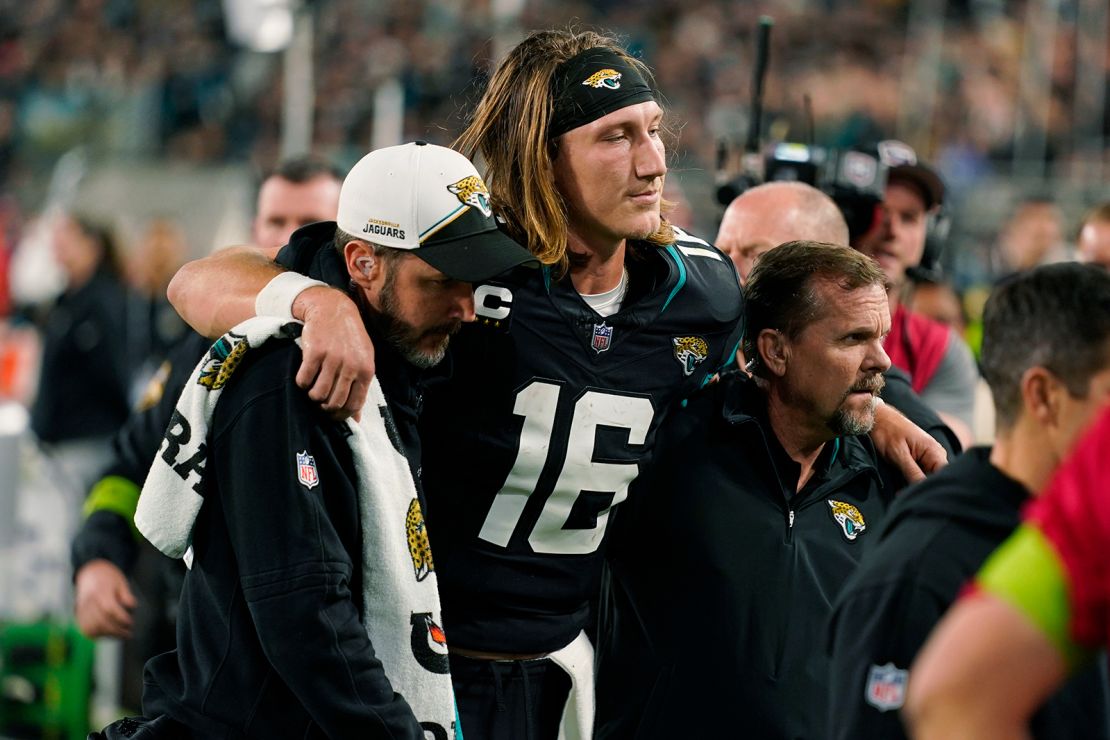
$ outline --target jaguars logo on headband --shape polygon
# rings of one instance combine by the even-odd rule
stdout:
[[[608,89],[615,90],[620,88],[620,82],[622,74],[612,69],[606,68],[595,73],[582,82],[582,84],[588,86],[599,89],[603,87]]]
[[[455,195],[463,204],[479,209],[488,219],[492,214],[492,209],[490,203],[490,196],[487,186],[478,176],[469,176],[447,186],[448,190]]]
[[[862,514],[856,506],[843,502],[831,499],[827,501],[834,519],[839,525],[846,539],[853,541],[867,528]]]

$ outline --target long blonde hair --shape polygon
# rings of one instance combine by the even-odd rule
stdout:
[[[505,221],[508,234],[527,247],[542,264],[555,266],[561,275],[568,267],[568,233],[566,204],[555,185],[553,161],[556,146],[547,136],[554,105],[552,97],[552,78],[559,65],[587,49],[602,47],[620,55],[652,85],[654,80],[647,66],[630,56],[615,39],[592,31],[548,30],[532,33],[512,50],[495,71],[465,130],[454,143],[454,148],[473,160],[480,154],[486,166],[485,177],[494,210]],[[657,230],[644,240],[659,246],[673,243],[674,237],[670,224],[664,219]]]

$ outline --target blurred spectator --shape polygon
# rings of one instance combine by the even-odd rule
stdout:
[[[966,339],[968,323],[963,304],[955,291],[948,283],[941,281],[920,280],[915,282],[912,294],[908,304],[910,310],[932,319],[951,328],[955,334]],[[976,444],[989,444],[993,441],[995,432],[995,415],[994,406],[989,387],[984,378],[977,376],[975,387],[974,413],[971,422],[971,436]]]
[[[14,199],[10,197],[0,197],[0,320],[10,315],[13,307],[10,282],[11,269],[10,264],[15,245],[15,239],[18,223],[18,211]],[[2,174],[0,174],[0,181],[2,181]]]
[[[144,296],[153,297],[164,293],[170,279],[187,257],[188,248],[182,228],[173,218],[155,218],[150,221],[129,257],[126,266],[127,280],[131,287]]]
[[[1030,198],[1020,202],[1000,231],[998,244],[1001,263],[999,273],[1004,274],[1023,272],[1039,265],[1062,261],[1069,258],[1064,242],[1062,217],[1058,207],[1050,200],[1039,198]]]
[[[46,315],[42,326],[43,352],[38,390],[31,412],[31,426],[38,439],[46,445],[58,463],[58,473],[73,490],[75,504],[110,456],[110,439],[129,415],[129,384],[135,364],[143,359],[134,357],[126,337],[127,294],[120,273],[114,240],[108,229],[85,217],[70,215],[58,220],[53,235],[54,254],[66,277],[65,289]]]
[[[166,218],[155,218],[149,224],[128,256],[125,268],[128,282],[133,291],[128,318],[130,322],[128,332],[137,348],[145,344],[145,360],[148,368],[156,367],[166,356],[171,347],[185,335],[188,328],[166,299],[166,288],[173,275],[185,260],[189,251],[182,228],[176,221]],[[143,372],[143,381],[149,376],[149,372]]]
[[[1110,269],[1110,201],[1101,204],[1090,211],[1085,218],[1079,232],[1077,248],[1077,257],[1079,261],[1095,263]]]
[[[259,190],[252,228],[252,238],[255,246],[269,249],[284,246],[294,230],[312,222],[333,219],[343,175],[335,166],[324,160],[313,156],[303,156],[285,160],[265,178]]]
[[[950,327],[962,336],[967,324],[960,298],[948,283],[941,281],[920,281],[914,283],[907,306],[911,310]]]
[[[467,102],[480,90],[489,67],[526,29],[559,26],[572,16],[579,25],[611,28],[658,70],[659,84],[669,92],[668,114],[682,128],[672,181],[709,178],[719,141],[740,142],[748,130],[753,29],[761,12],[775,14],[765,100],[765,137],[840,146],[866,138],[902,135],[939,167],[956,194],[975,192],[985,178],[1012,175],[1016,144],[1044,135],[1050,173],[1067,174],[1071,165],[1084,165],[1095,184],[1110,160],[1083,143],[1110,135],[1110,96],[1093,96],[1080,80],[1105,78],[1106,61],[1099,57],[1098,24],[1084,24],[1085,4],[1061,6],[1055,39],[1030,20],[1023,3],[951,3],[942,20],[938,35],[922,34],[906,2],[833,3],[810,0],[732,4],[717,0],[580,3],[385,0],[370,4],[352,0],[320,0],[303,4],[313,20],[313,146],[341,163],[353,163],[373,135],[382,86],[401,90],[401,138],[447,143],[462,129]],[[237,48],[225,35],[222,1],[52,0],[9,2],[0,16],[0,187],[37,206],[51,167],[61,153],[79,144],[108,162],[138,156],[205,164],[235,162],[268,169],[280,157],[283,101],[283,57]],[[956,222],[978,243],[994,230],[1009,193],[968,200],[972,218]],[[706,226],[720,214],[689,187],[693,221]],[[988,261],[985,255],[969,280],[956,280],[960,288],[983,277]],[[1052,83],[1049,90],[1032,83],[1040,77]]]

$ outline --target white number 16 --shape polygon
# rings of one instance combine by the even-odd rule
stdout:
[[[587,554],[596,550],[604,534],[610,509],[626,498],[628,486],[639,470],[636,462],[594,462],[597,427],[604,426],[627,429],[629,445],[643,445],[655,413],[650,399],[589,390],[576,401],[569,431],[566,456],[556,483],[528,539],[534,552],[553,554]],[[525,417],[516,461],[501,490],[496,495],[479,536],[484,540],[503,547],[507,546],[529,498],[534,492],[548,457],[561,387],[553,382],[533,380],[518,393],[513,413]],[[586,529],[565,527],[573,507],[583,491],[614,494],[611,503],[597,515],[596,526]]]

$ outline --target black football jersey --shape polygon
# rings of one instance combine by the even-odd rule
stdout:
[[[590,600],[597,595],[608,521],[647,458],[655,431],[667,407],[707,382],[734,355],[741,333],[742,300],[732,263],[709,245],[684,234],[669,248],[635,247],[628,260],[630,291],[620,312],[604,319],[588,307],[567,279],[557,280],[546,270],[519,269],[505,279],[476,287],[477,324],[465,326],[451,344],[451,380],[428,391],[420,424],[429,532],[442,595],[445,625],[452,645],[488,651],[526,653],[551,651],[569,643],[586,624]]]
[[[548,269],[519,268],[498,280],[475,286],[476,323],[468,324],[450,341],[450,378],[427,388],[420,422],[426,519],[442,600],[444,625],[452,645],[495,652],[528,653],[553,651],[565,645],[586,626],[590,602],[598,592],[607,522],[648,457],[655,432],[667,407],[707,383],[722,366],[732,361],[743,330],[743,300],[732,261],[707,243],[676,229],[677,242],[664,248],[636,245],[628,251],[629,291],[619,312],[603,319],[584,302],[568,278],[558,279]],[[298,230],[278,262],[307,273],[319,248],[340,259],[329,243],[335,228],[317,224]]]

